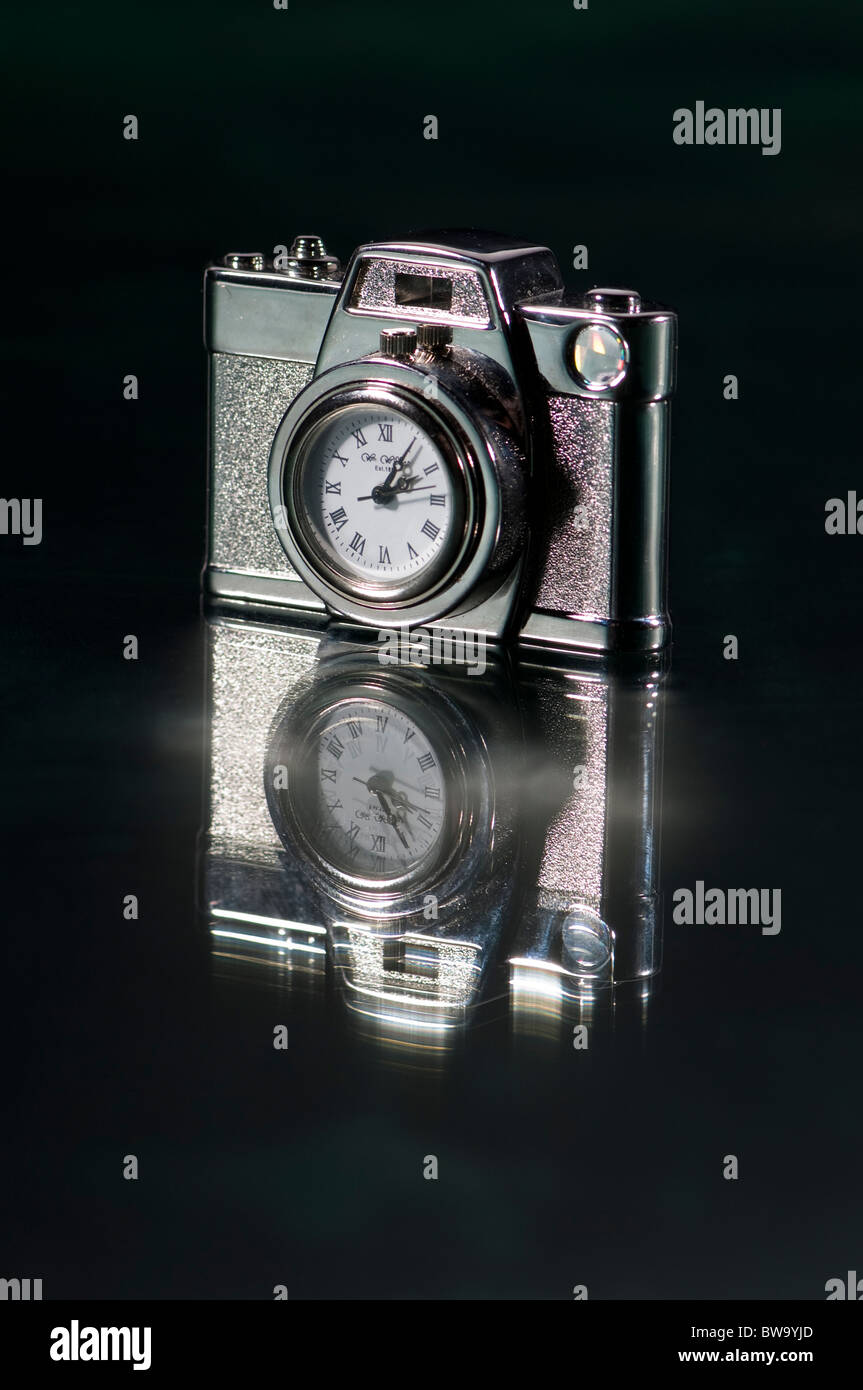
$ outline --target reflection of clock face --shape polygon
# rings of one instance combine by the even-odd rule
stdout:
[[[486,740],[461,699],[461,682],[432,681],[424,670],[381,670],[366,649],[356,649],[324,662],[304,690],[290,694],[276,716],[268,742],[263,782],[274,827],[292,862],[333,905],[362,921],[373,920],[378,926],[426,911],[428,894],[433,894],[441,911],[454,905],[488,867],[495,838],[494,789]]]
[[[384,880],[414,872],[433,856],[440,842],[446,807],[446,788],[437,752],[418,725],[400,709],[379,699],[350,699],[336,706],[316,734],[310,756],[318,775],[317,818],[321,851],[336,867],[350,873]]]
[[[466,544],[471,503],[459,455],[448,433],[424,405],[401,394],[357,390],[334,396],[302,422],[290,444],[283,484],[291,533],[310,564],[340,591],[385,602],[433,590],[460,560]]]
[[[350,682],[331,678],[292,708],[289,717],[278,724],[276,740],[271,746],[266,777],[271,810],[279,833],[293,852],[299,851],[325,879],[327,889],[365,900],[371,895],[378,910],[384,900],[394,903],[409,891],[426,891],[464,847],[473,823],[473,803],[466,776],[464,734],[446,699],[432,708],[418,701],[414,680],[389,675],[387,679],[362,676]],[[288,774],[280,780],[275,775],[280,767]]]

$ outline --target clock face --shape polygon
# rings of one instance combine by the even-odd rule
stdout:
[[[429,869],[442,852],[448,807],[447,786],[440,753],[420,727],[401,707],[384,700],[365,696],[344,700],[322,714],[307,742],[302,771],[304,831],[322,857],[340,872],[384,883]]]
[[[311,563],[322,560],[337,584],[359,594],[371,592],[384,599],[430,587],[451,568],[463,545],[466,496],[463,474],[446,439],[422,410],[404,411],[394,404],[360,399],[325,412],[304,433],[292,456],[291,477],[293,511]]]

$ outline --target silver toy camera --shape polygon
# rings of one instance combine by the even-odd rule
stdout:
[[[261,254],[233,255],[206,271],[206,341],[210,356],[210,518],[206,589],[220,603],[257,610],[328,612],[351,624],[378,629],[432,625],[479,632],[494,640],[517,634],[531,647],[588,652],[655,649],[666,641],[666,526],[670,406],[676,359],[676,317],[626,289],[599,289],[567,297],[553,252],[496,235],[467,232],[361,246],[344,272],[317,237],[301,237],[268,262]]]

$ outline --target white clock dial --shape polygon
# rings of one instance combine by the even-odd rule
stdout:
[[[331,563],[352,581],[384,587],[402,585],[432,570],[438,573],[460,541],[461,485],[443,451],[422,426],[396,408],[371,403],[357,403],[334,411],[332,417],[318,426],[304,450],[298,501],[314,537]]]
[[[346,701],[335,708],[317,734],[311,760],[317,771],[317,835],[320,851],[338,870],[355,875],[390,880],[414,872],[439,851],[447,804],[446,787],[438,753],[416,722],[399,708],[383,701],[365,698]]]

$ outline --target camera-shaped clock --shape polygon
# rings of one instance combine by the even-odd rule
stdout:
[[[496,235],[467,232],[361,246],[344,272],[316,237],[299,237],[282,256],[232,255],[206,272],[206,339],[210,357],[210,516],[206,588],[219,602],[253,610],[326,611],[351,624],[378,629],[433,624],[554,649],[594,652],[657,649],[670,635],[666,601],[666,532],[670,405],[676,358],[676,316],[627,289],[599,289],[568,297],[552,251]]]

